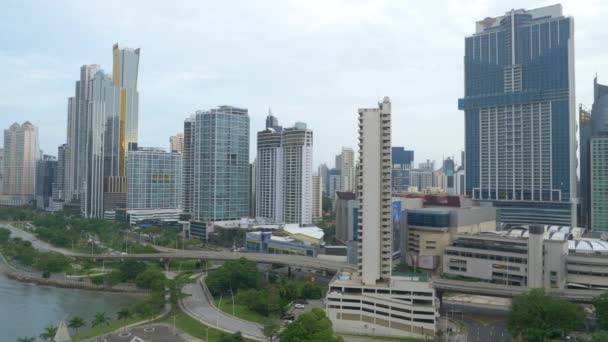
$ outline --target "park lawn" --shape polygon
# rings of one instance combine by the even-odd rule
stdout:
[[[87,330],[83,327],[79,333],[72,336],[72,341],[80,341],[104,334],[110,333],[124,326],[145,320],[146,319],[135,317],[127,320],[115,321],[111,321],[109,325],[101,325]]]
[[[246,306],[235,303],[234,308],[234,315],[233,314],[233,310],[232,299],[224,297],[221,302],[221,307],[218,299],[214,299],[214,303],[216,307],[220,308],[220,310],[230,315],[236,316],[237,317],[244,320],[253,322],[263,324],[271,317],[267,317],[260,315],[260,314],[249,309]]]
[[[215,342],[219,341],[220,337],[229,334],[208,326],[192,318],[178,309],[175,309],[161,321],[172,326],[175,315],[175,324],[180,330],[193,337],[203,340],[207,340],[207,331],[209,338],[208,342]],[[244,341],[252,342],[254,341],[244,337]]]

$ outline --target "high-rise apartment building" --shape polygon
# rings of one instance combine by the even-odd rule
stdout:
[[[490,201],[497,209],[497,221],[508,223],[534,223],[576,226],[576,158],[574,82],[574,58],[573,19],[562,15],[561,4],[530,10],[512,10],[500,17],[489,17],[476,23],[476,32],[465,39],[465,95],[459,102],[459,108],[465,112],[466,190],[475,200]]]
[[[322,185],[323,181],[321,176],[312,176],[312,220],[315,221],[322,219],[322,215],[323,213],[322,209],[323,193],[323,187]]]
[[[85,217],[103,218],[105,212],[127,207],[127,174],[126,167],[128,150],[137,148],[138,130],[138,97],[137,84],[140,50],[127,48],[120,49],[116,43],[113,47],[113,63],[112,76],[105,74],[102,70],[97,71],[87,86],[90,87],[90,96],[87,100],[88,104],[86,114],[85,157],[77,163],[84,163],[83,184],[80,189],[81,195],[81,211]]]
[[[343,147],[339,160],[340,162],[341,184],[341,191],[350,192],[355,191],[356,175],[355,163],[354,156],[354,150],[349,147]]]
[[[0,148],[0,195],[3,194],[3,180],[2,180],[4,169],[4,149],[2,148]]]
[[[182,206],[183,213],[193,214],[193,204],[195,200],[194,193],[194,158],[195,154],[194,143],[196,119],[195,114],[188,118],[184,122],[184,131],[183,136],[184,136],[182,157],[183,157],[182,163],[183,167],[182,172],[183,189]]]
[[[392,260],[391,189],[391,104],[389,98],[385,97],[383,102],[379,103],[378,108],[369,108],[359,109],[359,135],[360,153],[359,162],[361,166],[360,174],[359,219],[359,271],[364,285],[374,285],[381,280],[385,280],[390,277]]]
[[[57,211],[62,210],[65,200],[64,194],[65,186],[66,159],[66,144],[58,145],[57,166],[55,176],[52,186],[52,199],[49,210],[53,211]]]
[[[43,210],[51,209],[53,190],[53,185],[56,179],[57,175],[58,162],[56,157],[48,155],[43,155],[43,157],[36,162],[35,194],[36,208]]]
[[[330,169],[329,172],[329,183],[328,185],[329,189],[328,196],[333,199],[337,191],[340,191],[341,187],[341,177],[340,170],[338,169]]]
[[[182,202],[182,154],[175,152],[167,152],[159,148],[140,148],[133,150],[128,151],[127,168],[128,185],[127,206],[128,209],[180,209]]]
[[[412,168],[412,164],[414,160],[414,151],[410,150],[405,150],[404,147],[392,147],[392,160],[391,173],[392,191],[399,192],[407,191],[409,186],[411,185],[410,176],[410,171]]]
[[[179,133],[175,135],[170,137],[170,152],[174,152],[181,153],[183,152],[184,137],[183,133]]]
[[[8,129],[4,130],[4,159],[3,157],[4,170],[2,179],[3,183],[3,193],[9,195],[30,196],[34,195],[35,188],[36,166],[36,162],[40,159],[40,155],[38,135],[38,129],[28,121],[20,125],[17,123],[12,124]]]
[[[298,123],[293,127],[287,128],[277,131],[271,127],[258,133],[258,154],[256,160],[256,216],[277,222],[307,224],[313,223],[313,192],[312,165],[313,135],[312,130],[306,128],[306,124]],[[278,127],[278,121],[274,117],[273,124]]]
[[[68,98],[67,121],[67,133],[65,153],[65,167],[64,198],[67,203],[79,199],[81,194],[81,189],[84,184],[84,176],[86,168],[87,142],[87,136],[89,120],[89,103],[92,96],[92,80],[95,75],[100,69],[99,65],[91,64],[93,65],[83,65],[80,69],[80,78],[75,84],[75,96]]]
[[[336,332],[366,335],[402,336],[416,336],[435,335],[435,320],[438,315],[435,294],[430,282],[424,276],[402,275],[392,274],[391,266],[393,253],[393,230],[391,212],[391,102],[386,96],[377,108],[359,109],[359,179],[358,232],[359,274],[355,276],[344,273],[330,281],[326,301],[328,315]],[[342,233],[350,234],[350,227],[345,226]],[[345,193],[338,192],[337,197],[341,199]],[[350,215],[350,210],[346,209],[345,215]],[[349,222],[343,219],[341,223]]]
[[[196,111],[190,129],[194,130],[191,138],[184,134],[185,148],[188,144],[188,138],[193,142],[192,169],[192,193],[188,194],[190,198],[183,201],[190,204],[192,217],[204,221],[212,221],[238,219],[249,215],[249,126],[250,122],[247,109],[228,106],[222,106],[206,111]]]
[[[594,230],[608,230],[608,86],[599,84],[596,77],[594,83],[594,102],[591,112],[581,109],[579,118],[580,122],[580,150],[581,166],[580,170],[581,184],[581,216],[583,223]]]

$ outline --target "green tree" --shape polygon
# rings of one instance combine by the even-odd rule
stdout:
[[[162,272],[158,270],[152,269],[148,269],[138,275],[135,279],[135,283],[138,287],[148,289],[159,290],[163,290],[166,282],[166,278]]]
[[[32,337],[26,336],[24,337],[19,337],[17,340],[17,342],[35,342],[35,337]]]
[[[604,292],[593,300],[593,304],[595,308],[595,312],[600,329],[604,330],[608,330],[608,292]]]
[[[120,320],[125,321],[132,317],[132,312],[127,308],[123,308],[117,312],[117,319]]]
[[[124,282],[136,279],[139,274],[143,273],[146,269],[145,263],[137,261],[132,260],[128,260],[122,263],[121,263],[119,268],[120,280]]]
[[[51,342],[55,336],[57,332],[58,327],[51,324],[50,324],[45,327],[43,331],[39,336],[42,340]]]
[[[549,338],[556,337],[561,337],[578,328],[583,324],[585,317],[584,313],[581,307],[552,295],[545,293],[544,289],[533,289],[526,293],[514,297],[511,306],[511,312],[508,322],[508,330],[514,336],[520,336],[529,341],[543,341]]]
[[[334,335],[331,322],[322,309],[315,308],[311,311],[301,315],[298,319],[289,325],[280,334],[280,342],[322,341],[327,342],[338,342],[344,340],[340,337]]]
[[[332,199],[330,197],[324,196],[323,195],[322,204],[322,211],[325,212],[331,212],[333,209]]]
[[[279,336],[280,331],[281,327],[279,322],[276,320],[267,320],[261,329],[264,336],[271,342],[277,337]]]
[[[223,335],[219,338],[218,342],[243,342],[244,340],[241,333],[239,332],[235,332],[237,333],[229,334],[231,335],[225,334]]]
[[[0,245],[5,245],[9,241],[11,233],[10,230],[9,230],[5,228],[0,228]]]
[[[259,285],[261,277],[255,263],[244,258],[240,258],[239,260],[229,261],[225,262],[221,267],[209,272],[209,274],[206,278],[206,284],[213,295],[217,296],[217,295],[230,293],[230,290],[235,291],[242,289],[257,289]]]
[[[302,298],[311,299],[319,299],[322,297],[323,293],[321,286],[319,284],[311,282],[306,282],[303,286],[302,288],[301,295]]]
[[[55,273],[63,271],[70,263],[69,258],[59,253],[51,252],[46,252],[42,253],[39,253],[35,263],[35,267],[40,270],[44,272]]]
[[[110,320],[107,316],[105,312],[97,312],[94,317],[91,323],[91,325],[93,328],[97,326],[104,325],[108,325],[110,324]]]
[[[68,327],[74,329],[78,334],[78,330],[82,327],[86,325],[85,320],[80,317],[76,316],[72,318],[71,319],[68,323]]]
[[[608,332],[603,330],[602,330],[593,334],[591,338],[590,342],[604,342],[608,341]]]

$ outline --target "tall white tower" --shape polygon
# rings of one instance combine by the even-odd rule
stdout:
[[[359,190],[359,249],[361,253],[358,261],[361,278],[365,285],[375,285],[377,281],[389,279],[391,271],[391,245],[392,241],[391,208],[391,105],[389,97],[385,97],[382,102],[378,104],[378,108],[369,108],[359,109]]]

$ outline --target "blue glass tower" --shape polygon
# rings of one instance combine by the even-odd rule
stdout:
[[[465,97],[459,100],[459,108],[465,112],[466,180],[466,192],[476,199],[492,202],[497,209],[497,220],[506,223],[532,223],[576,226],[576,147],[575,132],[573,19],[562,15],[561,4],[530,10],[512,10],[503,16],[485,19],[476,23],[476,32],[465,39]]]

